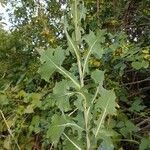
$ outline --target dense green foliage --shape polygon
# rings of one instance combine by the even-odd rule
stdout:
[[[0,33],[0,132],[0,149],[12,150],[10,149],[28,150],[32,149],[37,150],[53,149],[72,150],[76,149],[81,150],[127,150],[131,149],[136,150],[148,150],[150,147],[150,119],[149,117],[150,113],[149,104],[150,97],[149,93],[150,89],[150,42],[150,17],[149,0],[144,0],[138,1],[132,0],[128,1],[122,0],[105,1],[83,0],[62,1],[57,0],[49,1],[18,0],[14,1],[8,0],[0,3],[11,5],[14,11],[9,10],[11,23],[13,24],[11,31],[7,32],[1,26]]]

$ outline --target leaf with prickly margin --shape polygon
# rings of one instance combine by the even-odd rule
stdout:
[[[61,136],[65,128],[66,127],[60,125],[67,123],[66,122],[63,117],[63,116],[55,114],[54,114],[52,118],[51,124],[49,126],[48,130],[46,134],[47,138],[50,138],[51,142],[55,143],[53,144],[56,145],[58,143]]]
[[[82,128],[85,128],[85,125],[83,113],[82,111],[78,110],[78,112],[77,116],[72,119]],[[78,138],[81,139],[82,139],[82,133],[83,135],[82,130],[78,130],[77,133],[78,131]]]
[[[49,49],[46,51],[40,52],[41,57],[40,58],[41,62],[43,63],[41,67],[40,67],[38,71],[39,73],[40,75],[41,73],[42,78],[44,78],[48,83],[49,81],[49,79],[53,73],[57,70],[58,71],[62,74],[68,78],[79,88],[80,88],[80,86],[76,78],[77,77],[75,77],[62,67],[61,66],[61,65],[63,62],[65,58],[64,51],[59,47],[56,49]]]
[[[71,81],[63,80],[61,81],[56,83],[55,87],[53,89],[53,94],[55,95],[56,101],[55,99],[56,103],[56,104],[60,110],[65,111],[69,111],[71,109],[69,101],[69,99],[72,94],[68,94],[70,93],[69,91],[70,87],[73,87],[73,85]]]
[[[101,111],[101,113],[99,118],[96,124],[97,128],[95,133],[95,137],[97,137],[97,135],[98,135],[101,128],[107,115],[116,115],[116,107],[118,106],[115,100],[116,98],[115,94],[113,90],[107,90],[102,87],[101,86],[99,92],[101,96],[96,101],[95,108],[97,111]]]
[[[98,39],[99,37],[99,42],[101,43],[105,43],[105,35],[107,34],[107,30],[105,29],[100,30],[96,31],[97,35]]]
[[[91,55],[92,54],[98,59],[100,59],[104,53],[104,50],[101,43],[103,43],[103,38],[104,38],[103,34],[97,34],[100,36],[97,36],[93,33],[95,32],[90,31],[90,32],[89,34],[84,36],[82,40],[86,40],[85,41],[88,45],[89,49],[86,56],[85,55],[83,66],[83,73],[88,72],[88,64],[89,58]]]
[[[65,59],[64,50],[61,50],[63,49],[59,47],[55,49],[49,49],[46,51],[41,52],[40,55],[41,55],[40,60],[42,64],[38,71],[42,78],[48,82],[49,82],[49,79],[54,72],[54,70],[55,72],[57,68],[56,67],[54,64],[55,64],[60,67],[64,60]]]
[[[89,49],[88,56],[89,54],[88,58],[91,54],[94,54],[95,57],[99,59],[101,58],[104,53],[103,47],[102,47],[101,43],[105,42],[104,41],[104,37],[103,34],[101,34],[95,35],[94,32],[90,31],[90,33],[89,34],[84,36],[83,39],[84,40],[85,40],[89,47]]]
[[[104,112],[105,112],[105,115],[111,114],[109,115],[115,115],[117,110],[116,111],[116,107],[118,107],[118,106],[115,100],[116,100],[116,96],[114,91],[112,90],[107,90],[102,87],[101,86],[99,93],[100,91],[100,95],[101,95],[99,99],[97,101],[95,107],[96,109],[99,108]]]
[[[97,69],[91,73],[91,77],[95,82],[96,83],[103,83],[104,79],[104,75],[105,71],[102,71]]]
[[[84,110],[83,105],[83,97],[81,95],[77,95],[77,99],[74,101],[74,105],[75,105],[77,109],[83,111]]]

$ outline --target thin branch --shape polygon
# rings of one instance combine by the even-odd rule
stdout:
[[[52,143],[50,149],[48,150],[52,150],[52,149],[54,145],[54,143]]]
[[[100,1],[98,0],[96,1],[97,9],[97,18],[99,21],[99,17],[100,5]]]
[[[144,26],[149,26],[150,24],[150,23],[144,23],[142,24],[136,24],[126,25],[124,28],[126,29],[136,27],[136,28]]]
[[[138,84],[146,81],[150,81],[150,77],[147,78],[143,80],[133,82],[129,83],[126,83],[122,85],[127,85]]]
[[[116,141],[120,141],[131,142],[137,144],[141,144],[137,141],[128,139],[121,139],[119,140],[114,140]]]
[[[150,123],[150,118],[146,118],[148,119],[145,119],[137,124],[136,126],[139,127],[144,124],[146,123]]]
[[[8,131],[11,136],[14,140],[16,145],[17,145],[18,150],[22,150],[21,149],[13,134],[10,128],[4,115],[1,109],[0,112],[0,113],[6,125]]]

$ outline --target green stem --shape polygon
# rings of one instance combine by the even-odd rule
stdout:
[[[82,73],[82,67],[79,53],[78,51],[79,51],[77,47],[72,40],[68,33],[66,28],[64,29],[65,31],[66,36],[74,51],[77,59],[78,69],[80,78],[80,82],[82,88],[83,86]]]
[[[86,138],[86,142],[87,150],[90,150],[90,144],[91,146],[90,142],[89,133],[88,124],[88,120],[89,112],[87,108],[87,102],[86,98],[84,94],[80,92],[74,92],[78,94],[79,94],[83,97],[84,101],[83,103],[84,111],[84,118],[85,124]]]
[[[75,14],[74,20],[75,30],[75,34],[76,44],[78,48],[78,43],[80,39],[78,37],[79,31],[80,33],[78,18],[78,11],[79,11],[77,7],[77,3],[78,5],[77,1],[79,0],[75,0],[74,3],[74,16]],[[84,86],[83,75],[81,61],[80,56],[78,60],[77,58],[78,62],[78,66],[80,78],[81,87],[83,87]]]
[[[84,115],[85,123],[86,137],[86,142],[87,150],[90,150],[90,141],[89,136],[88,123],[88,112],[86,108],[84,108]]]
[[[77,0],[75,0],[75,5],[74,3],[75,10],[74,8],[75,20],[74,19],[75,27],[75,32],[76,42],[78,42],[78,35],[77,37],[78,33],[78,17],[77,10],[78,12],[77,7]]]

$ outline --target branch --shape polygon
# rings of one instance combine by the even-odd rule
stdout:
[[[133,82],[122,84],[125,85],[129,85],[138,84],[143,82],[150,81],[150,77],[147,78],[143,80]]]
[[[17,145],[18,150],[22,150],[21,149],[13,134],[10,128],[4,115],[1,109],[0,112],[0,113],[6,125],[8,131],[11,136],[14,140],[16,145]]]

